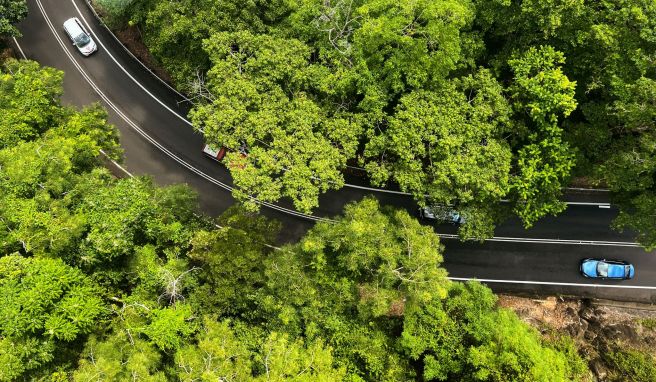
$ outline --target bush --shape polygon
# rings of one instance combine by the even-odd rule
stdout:
[[[97,9],[103,15],[103,21],[109,26],[113,28],[120,28],[126,26],[129,16],[128,10],[132,4],[134,0],[94,0],[93,2]]]
[[[632,350],[622,351],[612,352],[607,355],[607,361],[613,369],[610,380],[615,381],[650,382],[656,381],[656,363],[652,355],[643,352]]]
[[[648,319],[644,319],[640,321],[640,323],[644,328],[652,330],[656,330],[656,319],[652,319],[650,318]]]

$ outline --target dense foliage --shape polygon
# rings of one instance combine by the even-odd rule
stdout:
[[[20,36],[20,31],[13,25],[27,16],[27,0],[0,0],[0,38],[10,36]]]
[[[508,310],[497,308],[495,295],[480,283],[451,283],[441,266],[442,246],[433,231],[402,211],[381,207],[371,198],[348,206],[336,223],[319,223],[298,242],[277,249],[271,246],[280,227],[277,223],[235,207],[220,217],[217,224],[197,214],[196,199],[186,186],[158,187],[146,178],[116,179],[100,166],[100,149],[118,160],[117,135],[98,106],[78,111],[60,106],[61,72],[28,62],[11,61],[2,69],[1,108],[21,128],[4,130],[0,158],[0,380],[143,381],[398,381],[402,380],[547,381],[579,380],[585,373],[578,355],[542,337]],[[30,90],[33,102],[7,102],[19,87]],[[32,123],[21,118],[22,112],[43,115]]]
[[[561,191],[574,175],[609,188],[622,212],[614,225],[638,232],[638,240],[648,248],[656,246],[655,128],[656,70],[656,6],[652,0],[555,1],[507,0],[432,1],[356,0],[215,1],[211,0],[138,0],[121,2],[121,17],[140,28],[147,45],[172,76],[178,87],[191,94],[197,102],[190,116],[210,144],[235,149],[231,169],[241,201],[252,195],[266,201],[289,197],[302,212],[317,207],[319,194],[344,185],[342,172],[348,163],[362,166],[373,185],[395,184],[412,194],[419,203],[451,204],[469,218],[459,232],[466,237],[490,237],[495,225],[511,210],[529,227],[542,216],[562,212]],[[245,144],[250,150],[246,159],[235,152]]]
[[[656,380],[656,364],[653,358],[650,354],[634,350],[618,350],[607,353],[606,357],[609,362],[615,369],[609,379],[615,381],[629,380],[637,382],[646,382]]]

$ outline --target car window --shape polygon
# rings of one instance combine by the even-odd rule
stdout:
[[[72,39],[77,47],[82,47],[86,45],[90,42],[90,39],[88,35],[84,33],[82,33]]]
[[[597,266],[597,275],[600,277],[607,277],[609,265],[605,263],[601,262],[599,262]]]
[[[625,274],[625,278],[629,278],[630,274],[630,267],[629,265],[625,265],[624,268],[625,273],[623,274]]]

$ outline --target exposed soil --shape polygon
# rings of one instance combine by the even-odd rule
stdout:
[[[169,83],[172,83],[170,75],[163,69],[151,54],[149,50],[143,42],[140,31],[137,26],[129,26],[122,30],[115,30],[114,32],[118,39],[143,63],[159,77]]]
[[[566,332],[572,337],[579,348],[579,352],[588,362],[596,381],[607,381],[613,370],[603,357],[605,353],[619,349],[626,350],[637,350],[648,353],[656,358],[656,306],[652,305],[609,302],[551,297],[544,299],[536,299],[505,295],[498,295],[500,306],[511,309],[517,313],[520,318],[543,333],[553,330]]]
[[[15,52],[13,50],[9,44],[4,40],[0,39],[0,63],[4,62],[5,61],[10,58],[15,58],[16,56]]]
[[[570,180],[569,185],[571,187],[589,188],[593,189],[598,188],[607,188],[605,183],[598,184],[592,177],[582,176],[578,176],[580,177],[575,177]]]

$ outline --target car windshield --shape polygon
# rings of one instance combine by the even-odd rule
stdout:
[[[87,34],[83,33],[81,33],[73,39],[76,46],[81,48],[88,44],[90,42],[90,38]]]
[[[597,275],[600,277],[607,277],[609,265],[603,262],[599,262],[597,266]]]

